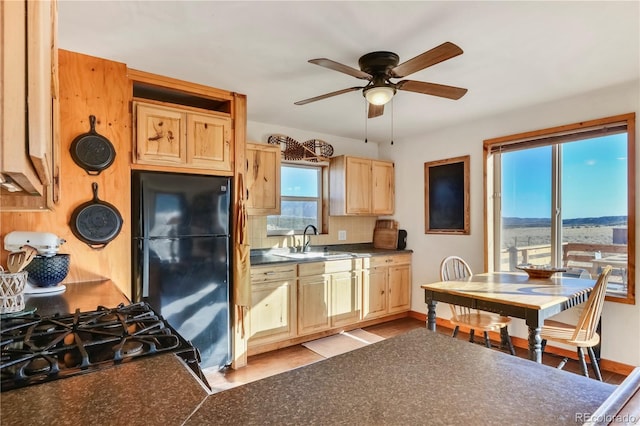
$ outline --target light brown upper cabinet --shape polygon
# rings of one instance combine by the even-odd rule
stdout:
[[[394,213],[395,201],[394,168],[394,163],[386,161],[371,160],[372,176],[372,184],[371,193],[372,213],[375,215],[389,215]]]
[[[281,151],[279,145],[273,145],[254,143],[247,143],[246,148],[246,156],[247,166],[245,183],[248,194],[246,204],[248,215],[280,215],[280,177]]]
[[[18,0],[0,3],[0,36],[3,40],[0,63],[0,111],[0,134],[3,142],[0,146],[0,195],[3,211],[41,211],[54,208],[58,201],[60,151],[58,135],[59,108],[58,102],[57,37],[56,31],[57,17],[56,1],[38,2]]]
[[[331,159],[329,176],[330,184],[330,215],[355,215],[368,216],[389,215],[394,213],[395,188],[394,183],[394,166],[392,162],[349,156],[339,156]]]
[[[160,104],[141,102],[134,102],[135,132],[135,147],[134,162],[138,164],[144,164],[224,171],[233,171],[231,151],[231,119],[228,114],[211,111],[205,111],[190,107],[167,104]]]

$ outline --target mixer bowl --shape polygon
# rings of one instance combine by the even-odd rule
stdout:
[[[70,254],[56,254],[49,257],[43,256],[35,256],[29,264],[24,268],[28,273],[28,282],[39,287],[52,287],[57,285],[66,278],[69,271]]]

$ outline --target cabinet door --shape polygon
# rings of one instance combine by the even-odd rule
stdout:
[[[361,308],[362,304],[361,299],[361,285],[360,274],[355,272],[342,272],[331,275],[331,307],[330,311],[331,319],[331,324],[333,327],[352,324],[360,320]]]
[[[406,311],[410,309],[411,285],[411,266],[408,265],[389,266],[388,299],[388,312],[393,313],[402,311]]]
[[[363,290],[362,294],[363,300],[363,319],[370,319],[382,316],[387,313],[387,299],[388,267],[378,267],[363,271]]]
[[[230,118],[213,115],[192,113],[190,111],[187,115],[187,164],[191,167],[202,168],[225,171],[232,171],[231,144],[231,122]]]
[[[301,335],[324,330],[330,328],[329,305],[330,279],[330,275],[321,275],[317,276],[300,277],[298,281],[298,334]]]
[[[246,152],[247,166],[246,177],[245,182],[248,193],[248,197],[246,203],[248,215],[268,215],[272,214],[276,215],[280,214],[280,145],[252,144],[247,144]]]
[[[250,322],[250,329],[249,346],[291,338],[296,335],[296,326],[295,279],[291,280],[270,282],[252,285],[252,305],[249,312]]]
[[[346,214],[371,214],[371,160],[353,157],[346,157],[345,183],[346,199]]]
[[[183,165],[187,162],[185,125],[186,114],[178,109],[155,105],[136,103],[136,151],[135,159],[137,163],[146,164],[173,165]]]
[[[376,215],[389,215],[394,213],[395,192],[394,179],[394,164],[390,162],[372,160],[372,188],[371,193],[372,213]]]

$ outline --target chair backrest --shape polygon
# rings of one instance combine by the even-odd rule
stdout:
[[[605,297],[608,280],[612,269],[611,265],[607,265],[600,274],[594,286],[584,307],[581,315],[576,325],[572,340],[590,340],[595,334],[601,315]]]
[[[449,256],[442,260],[440,268],[440,277],[441,281],[449,281],[469,277],[473,275],[470,267],[467,262],[458,256]],[[452,313],[452,317],[456,319],[461,316],[470,314],[472,310],[466,307],[450,304],[450,308]]]
[[[467,262],[458,256],[450,256],[443,259],[441,263],[440,270],[440,277],[441,281],[448,281],[463,278],[469,277],[473,275],[470,267]]]

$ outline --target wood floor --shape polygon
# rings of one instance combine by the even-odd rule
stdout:
[[[205,370],[205,374],[212,388],[218,391],[241,385],[325,359],[321,356],[301,345],[293,346],[249,357],[247,366],[236,370],[229,369],[223,372]],[[425,322],[412,318],[403,318],[396,320],[364,328],[362,329],[385,338],[392,337],[417,328],[425,328]],[[602,370],[602,375],[605,382],[617,385],[625,379],[624,375]],[[551,354],[545,353],[543,357],[543,364],[555,367],[560,363],[561,358]],[[563,369],[577,374],[581,374],[580,366],[576,360],[569,360]],[[527,349],[516,348],[517,357],[527,358]],[[449,335],[451,330],[444,328],[438,328],[438,332]],[[468,334],[459,333],[458,338],[464,340],[468,340]]]

